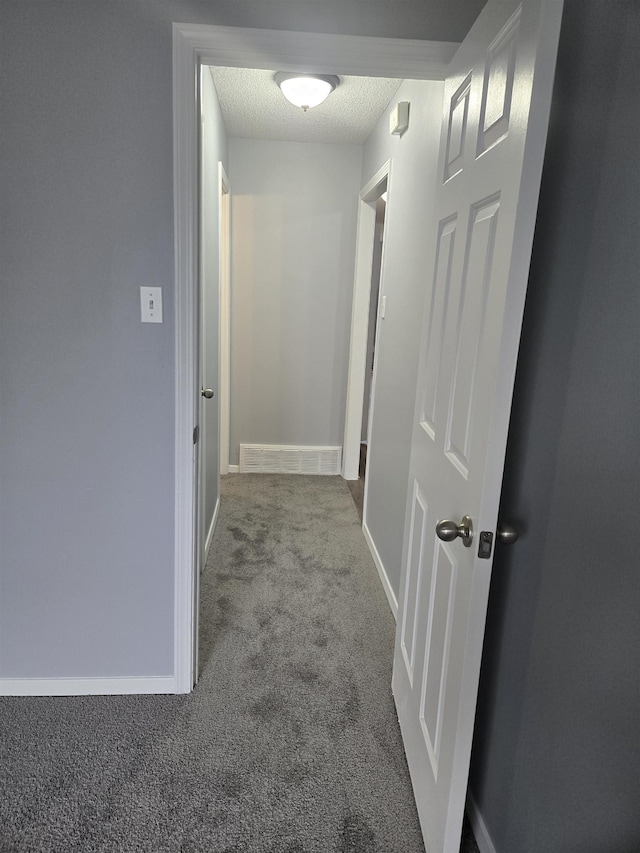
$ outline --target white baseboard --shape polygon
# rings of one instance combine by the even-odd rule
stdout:
[[[153,694],[173,694],[177,692],[175,679],[172,675],[165,677],[75,678],[8,678],[0,679],[0,696],[65,696],[98,695]]]
[[[396,597],[391,586],[386,572],[380,556],[366,523],[363,523],[362,530],[375,564],[384,590],[394,617],[397,620],[398,605]]]
[[[477,845],[481,853],[497,853],[496,849],[493,843],[473,795],[468,790],[467,794],[466,807],[467,815],[476,840]]]
[[[202,559],[201,571],[203,571],[205,566],[217,522],[220,506],[220,498],[218,497],[211,522],[205,542],[203,560]]]
[[[231,474],[239,473],[239,465],[233,465],[229,464],[228,467],[228,473]]]

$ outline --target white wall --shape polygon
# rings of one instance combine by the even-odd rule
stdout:
[[[232,240],[231,421],[231,464],[237,463],[239,442],[293,445],[341,445],[343,439],[358,196],[362,158],[361,146],[282,142],[230,138],[229,143],[229,176],[233,189],[231,205]]]
[[[204,510],[202,537],[206,537],[212,521],[219,495],[219,419],[220,397],[218,381],[219,375],[219,299],[220,291],[219,268],[219,204],[218,165],[221,160],[226,170],[227,162],[227,138],[216,92],[209,69],[204,67],[202,75],[202,120],[201,124],[202,180],[201,190],[202,226],[202,262],[203,362],[202,386],[213,389],[215,396],[209,400],[202,399],[201,408],[201,450],[204,454],[203,476]]]
[[[362,181],[363,187],[388,159],[392,160],[386,214],[384,257],[379,298],[386,296],[386,316],[379,324],[376,351],[377,358],[375,396],[367,461],[368,498],[365,521],[382,561],[392,589],[397,598],[400,577],[411,436],[423,305],[428,281],[429,248],[424,225],[429,221],[431,192],[434,185],[439,139],[443,84],[439,82],[405,81],[364,146]],[[401,138],[388,133],[388,113],[400,99],[410,102],[409,128]]]

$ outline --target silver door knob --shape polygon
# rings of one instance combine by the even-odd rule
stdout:
[[[499,521],[497,526],[496,537],[498,541],[504,544],[513,544],[519,537],[519,533],[510,523]]]
[[[214,391],[211,389],[207,388],[203,388],[202,390],[201,388],[201,394],[204,398],[209,399],[211,399],[214,395]]]
[[[443,520],[438,522],[436,526],[436,533],[439,539],[443,541],[452,541],[460,537],[465,547],[470,547],[473,539],[473,528],[471,516],[465,515],[459,524],[451,520]]]

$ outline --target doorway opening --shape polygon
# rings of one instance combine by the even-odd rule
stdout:
[[[375,370],[374,343],[379,337],[379,311],[372,305],[384,288],[379,285],[383,280],[383,251],[384,237],[379,243],[380,253],[376,259],[376,235],[384,232],[384,224],[381,232],[377,230],[377,204],[383,193],[388,197],[391,185],[391,162],[389,159],[360,191],[356,244],[356,257],[354,281],[345,421],[342,477],[348,481],[359,481],[361,448],[365,418],[367,436],[373,413],[372,402],[375,398]],[[366,389],[368,351],[371,344],[372,369]],[[366,481],[363,477],[363,520],[366,521]],[[379,262],[379,271],[374,273],[374,261]],[[375,277],[377,281],[377,287],[372,286]],[[365,395],[368,403],[365,407]]]
[[[357,480],[346,479],[361,521],[364,522],[364,500],[366,489],[366,471],[369,446],[370,423],[373,406],[373,393],[374,387],[376,343],[379,326],[380,290],[382,274],[384,247],[384,232],[387,196],[387,176],[376,189],[380,194],[373,204],[375,213],[371,268],[364,371],[364,380]]]
[[[304,34],[278,34],[236,30],[232,36],[221,28],[174,26],[174,133],[176,261],[176,478],[175,673],[176,692],[190,692],[197,676],[192,641],[197,638],[197,619],[193,616],[198,594],[193,556],[194,524],[198,509],[197,468],[194,464],[193,431],[195,402],[201,393],[197,357],[197,334],[198,312],[196,271],[198,218],[197,195],[197,100],[193,96],[194,70],[223,56],[226,65],[232,56],[239,68],[253,65],[257,56],[266,68],[295,66],[301,51],[323,71],[329,61],[357,74],[419,79],[439,79],[451,52],[450,46],[434,46],[429,57],[424,44],[403,46],[400,55],[381,48],[380,41],[345,39]],[[354,290],[359,326],[357,357],[350,360],[348,397],[354,402],[348,409],[348,448],[355,448],[355,470],[359,468],[365,398],[365,381],[371,309],[373,254],[376,231],[376,203],[386,188],[393,195],[389,161],[361,192],[358,232],[367,238],[358,241],[356,266],[360,270]],[[379,304],[384,302],[384,265],[381,252]],[[368,398],[375,400],[375,355],[371,355],[374,367]],[[379,350],[381,312],[374,309]],[[435,52],[440,51],[436,74],[431,66]],[[415,62],[408,62],[407,52],[415,48]],[[365,490],[362,512],[366,520],[367,495]],[[370,425],[373,413],[370,405],[365,419]]]
[[[219,430],[220,443],[219,474],[224,475],[229,474],[230,414],[230,304],[231,294],[230,271],[230,199],[231,193],[229,179],[221,160],[218,164],[218,193],[219,215],[218,240],[219,250],[219,283],[220,287],[219,304],[220,311],[219,326],[220,401],[219,406],[220,419]]]
[[[206,64],[251,68],[297,70],[301,54],[320,73],[331,73],[339,66],[345,74],[406,79],[440,80],[456,46],[441,42],[405,41],[400,48],[394,41],[346,36],[182,24],[173,24],[174,140],[175,328],[175,539],[174,676],[176,693],[191,692],[196,679],[194,641],[197,636],[197,624],[194,613],[198,595],[194,547],[197,532],[198,474],[193,439],[201,393],[197,349],[198,323],[198,290],[197,277],[199,200],[198,195],[198,135],[199,125],[197,87],[200,68]],[[359,412],[354,422],[357,475],[362,417],[363,387],[357,396]],[[365,337],[360,378],[364,380]],[[370,291],[370,268],[365,282]],[[375,210],[370,211],[375,222]]]

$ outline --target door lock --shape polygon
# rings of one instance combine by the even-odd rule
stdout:
[[[212,389],[206,388],[202,388],[201,390],[201,394],[204,398],[209,399],[210,399],[214,396],[214,392]]]

